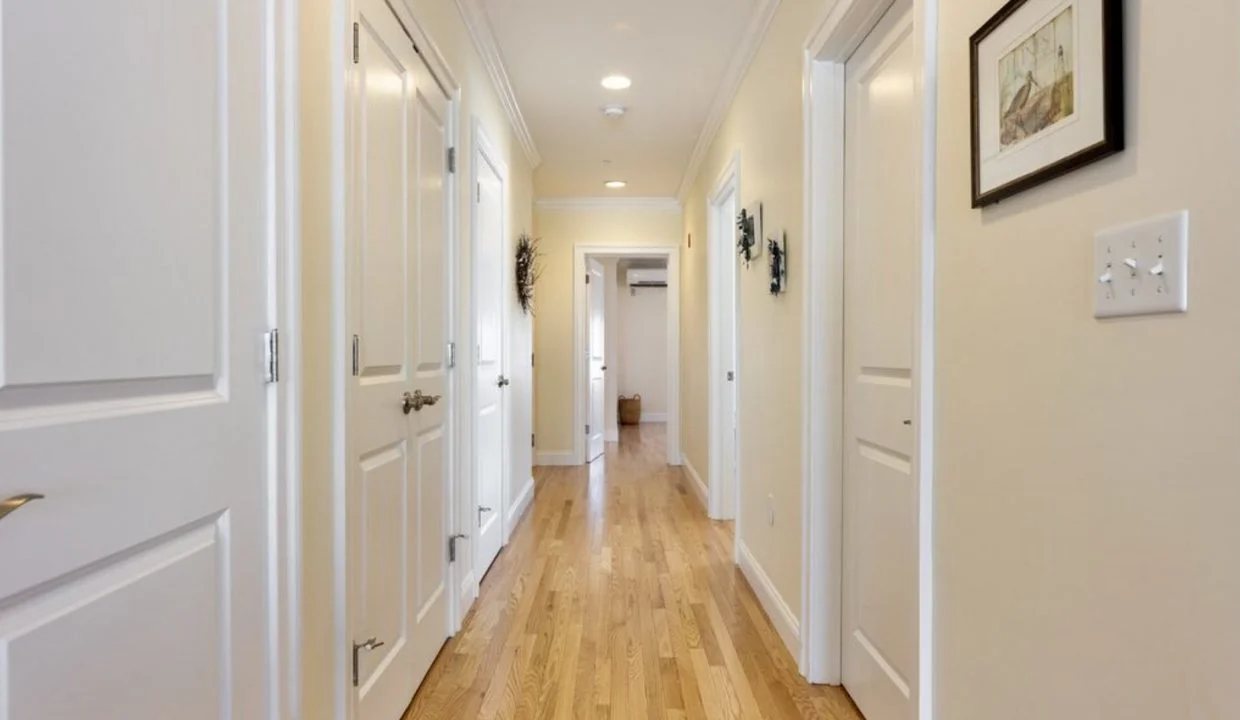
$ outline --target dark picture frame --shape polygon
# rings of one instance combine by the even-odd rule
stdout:
[[[1101,98],[1073,90],[1074,113],[1090,103],[1102,103],[1102,134],[1093,141],[1066,154],[1049,157],[1039,167],[993,187],[983,187],[983,119],[980,66],[981,46],[996,31],[1010,22],[1015,14],[1031,2],[1055,5],[1047,0],[1010,0],[970,38],[972,162],[972,207],[979,208],[994,204],[1120,152],[1125,149],[1125,89],[1123,0],[1075,0],[1062,8],[1062,12],[1076,12],[1079,7],[1096,6],[1101,10],[1101,38],[1078,43],[1071,49],[1073,53],[1096,51],[1100,54],[1103,90]],[[989,115],[1001,137],[1005,132],[998,112]],[[1012,105],[1022,97],[1027,102],[1032,91],[1026,90]],[[1030,70],[1028,86],[1038,87]],[[1034,144],[1038,143],[1036,135],[1042,127],[1029,136]],[[1075,84],[1076,78],[1070,73],[1066,80]],[[1062,62],[1064,51],[1061,45],[1058,56]],[[1059,89],[1046,88],[1043,95]],[[1022,152],[1037,151],[1033,146]],[[1085,40],[1073,35],[1073,41]],[[1031,32],[1039,32],[1036,27],[1030,27]],[[1031,34],[1022,42],[1030,42]]]

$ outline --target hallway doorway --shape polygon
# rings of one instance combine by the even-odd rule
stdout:
[[[710,516],[715,519],[737,519],[737,500],[740,490],[739,461],[740,413],[739,409],[740,357],[738,343],[740,322],[739,281],[740,262],[736,254],[736,219],[741,210],[740,189],[740,157],[739,152],[721,175],[708,198],[708,251],[710,346],[709,421],[708,491]]]
[[[662,445],[666,465],[681,466],[679,411],[679,312],[679,248],[667,246],[637,247],[577,246],[574,251],[576,272],[574,346],[578,365],[574,385],[574,412],[578,431],[574,451],[577,465],[599,460],[608,444],[617,444],[634,435],[621,432],[619,397],[633,398],[640,394],[642,409],[633,423],[663,424],[666,440]]]

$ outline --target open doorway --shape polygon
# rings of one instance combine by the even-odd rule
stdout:
[[[617,396],[617,441],[623,449],[641,445],[643,439],[666,436],[668,413],[668,273],[666,256],[624,258],[617,261],[615,277],[617,292],[608,319],[614,327],[615,346],[611,363],[613,384],[607,388]]]
[[[657,442],[643,444],[647,447],[665,446],[668,465],[682,465],[679,443],[679,249],[675,247],[614,247],[578,245],[574,262],[579,280],[576,295],[575,356],[581,359],[576,376],[574,405],[580,432],[574,452],[579,464],[590,463],[602,456],[608,445],[624,447],[626,438],[635,446],[646,432]],[[621,395],[629,401],[625,403],[629,422],[621,423]],[[641,395],[640,410],[631,402]]]

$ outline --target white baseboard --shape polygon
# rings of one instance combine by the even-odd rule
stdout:
[[[571,466],[579,464],[572,452],[537,452],[535,459],[535,466]]]
[[[762,567],[743,542],[738,537],[737,546],[740,568],[784,643],[793,658],[800,658],[799,619],[794,615]]]
[[[505,538],[510,537],[512,532],[515,528],[531,505],[534,498],[535,490],[535,483],[533,478],[531,477],[514,500],[509,510],[505,532]]]
[[[645,423],[664,423],[668,421],[668,413],[665,412],[661,413],[651,413],[643,412],[640,419],[640,422]]]
[[[697,471],[686,456],[682,455],[682,465],[690,482],[691,488],[700,501],[704,510],[708,508],[708,488]]]
[[[610,427],[612,428],[607,428],[606,433],[605,441],[611,443],[619,442],[619,429],[616,427]]]
[[[460,591],[458,596],[459,604],[457,617],[463,622],[469,611],[478,597],[479,587],[473,570],[470,570],[463,579],[460,586]]]

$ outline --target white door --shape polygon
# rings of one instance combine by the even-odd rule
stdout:
[[[605,344],[605,282],[603,265],[596,260],[588,259],[587,264],[587,356],[589,386],[588,390],[587,453],[587,462],[591,462],[603,455],[605,448],[605,401],[606,397],[605,378],[606,365]]]
[[[0,140],[4,193],[0,238],[0,500],[29,493],[43,495],[0,519],[0,716],[10,720],[85,718],[269,718],[268,498],[273,488],[266,440],[271,386],[264,386],[262,339],[268,307],[270,230],[267,130],[272,119],[266,104],[268,17],[264,2],[200,2],[7,0],[3,5],[3,130]]]
[[[503,489],[506,481],[508,425],[505,400],[509,381],[505,374],[505,344],[504,309],[506,244],[503,229],[503,181],[485,155],[479,151],[476,162],[478,176],[475,197],[476,245],[475,249],[476,275],[475,279],[477,351],[475,447],[477,514],[476,576],[480,581],[495,559],[504,543],[503,517],[504,513]]]
[[[448,268],[446,208],[446,125],[448,102],[384,0],[360,0],[358,12],[358,61],[353,78],[353,206],[348,259],[348,323],[354,339],[354,367],[349,388],[348,440],[350,455],[348,495],[350,608],[354,659],[352,666],[359,720],[398,720],[448,635],[447,560],[449,467],[447,338],[448,316]]]
[[[718,206],[717,226],[723,229],[719,256],[722,261],[719,267],[720,298],[720,327],[719,348],[723,362],[723,376],[719,381],[723,384],[717,389],[721,402],[720,414],[725,423],[721,437],[721,474],[725,479],[721,517],[734,518],[737,514],[738,477],[737,448],[737,320],[738,295],[737,278],[739,260],[736,251],[736,218],[740,211],[738,199],[734,191],[729,191]]]
[[[847,64],[845,286],[845,540],[843,677],[845,686],[868,720],[913,720],[916,708],[918,619],[917,486],[912,470],[913,437],[913,351],[919,115],[916,79],[919,75],[912,32],[911,1],[898,1]]]

